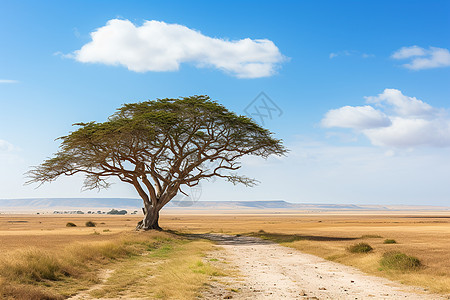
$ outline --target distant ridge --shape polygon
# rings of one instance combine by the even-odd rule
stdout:
[[[29,198],[25,199],[0,199],[0,209],[11,208],[43,209],[64,208],[71,209],[94,208],[134,208],[142,206],[142,200],[130,198]]]
[[[339,211],[343,210],[358,211],[365,211],[426,210],[439,210],[450,211],[450,207],[439,206],[397,205],[371,205],[337,204],[305,203],[291,203],[283,200],[261,201],[199,201],[195,202],[189,201],[177,201],[173,200],[164,208],[170,210],[228,210],[239,209],[250,210],[275,209],[284,210],[329,211]],[[96,209],[125,209],[140,210],[142,206],[142,200],[134,198],[29,198],[27,199],[0,199],[0,212],[21,211],[83,210]]]

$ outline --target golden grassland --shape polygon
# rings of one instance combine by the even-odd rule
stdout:
[[[143,297],[166,299],[195,299],[204,285],[214,277],[224,275],[203,259],[206,252],[212,251],[215,246],[209,241],[191,240],[166,232],[134,232],[132,228],[136,221],[118,217],[82,218],[43,216],[4,216],[0,216],[0,241],[2,256],[0,260],[0,299],[63,299],[86,289],[91,297]],[[88,219],[97,223],[97,227],[92,228],[83,226]],[[102,282],[101,277],[106,270],[110,270],[109,276]],[[67,222],[74,222],[78,227],[65,227]]]
[[[0,215],[0,251],[11,259],[0,262],[0,291],[18,295],[24,290],[35,296],[43,292],[53,297],[70,295],[99,283],[98,269],[116,269],[104,284],[90,291],[92,297],[135,296],[132,292],[168,299],[193,299],[205,283],[221,273],[202,260],[203,254],[215,248],[211,243],[203,241],[192,241],[166,232],[160,233],[149,232],[143,233],[132,232],[140,216],[67,215]],[[182,233],[202,233],[213,232],[233,234],[252,234],[337,262],[357,267],[365,272],[399,281],[407,284],[425,287],[431,291],[446,294],[450,293],[450,213],[402,213],[387,215],[345,213],[341,214],[312,213],[278,214],[231,214],[211,215],[175,214],[163,211],[160,224],[163,228]],[[26,251],[39,251],[32,254],[62,261],[82,261],[79,265],[69,263],[58,275],[65,280],[45,280],[30,284],[29,279],[11,281],[11,274],[1,271],[8,262],[22,259],[31,253]],[[380,266],[382,254],[389,251],[398,251],[419,258],[423,266],[415,270],[394,270]],[[374,250],[368,253],[350,253],[346,248],[360,242],[368,243]],[[84,251],[89,248],[93,258],[78,259],[75,254]],[[96,222],[97,226],[93,228],[83,226],[88,219]],[[384,244],[385,239],[395,239],[395,244]],[[66,222],[74,222],[78,227],[66,227]],[[117,254],[107,257],[111,251]]]
[[[250,234],[269,239],[287,246],[337,262],[356,267],[367,273],[391,279],[410,285],[420,286],[437,293],[450,294],[450,213],[436,213],[412,212],[387,215],[376,215],[369,212],[364,214],[298,214],[294,215],[266,214],[253,215],[179,216],[167,216],[163,225],[174,230],[199,233],[210,232],[220,232],[232,234]],[[423,266],[415,270],[393,270],[379,265],[383,252],[398,251],[419,258]],[[350,246],[363,241],[373,247],[373,251],[366,253],[351,253],[346,249]],[[396,244],[384,244],[385,239],[394,239]]]

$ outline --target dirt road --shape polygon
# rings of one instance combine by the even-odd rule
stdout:
[[[256,238],[231,236],[214,234],[207,234],[202,237],[215,241],[224,248],[221,252],[212,254],[216,257],[231,264],[232,268],[238,270],[241,276],[237,279],[230,279],[225,283],[212,285],[210,291],[203,296],[208,299],[409,299],[449,299],[438,295],[428,294],[422,289],[405,286],[385,279],[364,274],[354,268],[331,262],[318,257],[301,252]]]

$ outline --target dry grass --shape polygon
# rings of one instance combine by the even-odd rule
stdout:
[[[234,215],[199,216],[188,215],[165,218],[165,225],[173,229],[182,231],[199,233],[212,232],[220,232],[232,234],[246,234],[253,232],[264,238],[269,238],[284,245],[337,262],[356,267],[367,273],[388,278],[410,285],[421,286],[433,292],[450,294],[450,251],[448,244],[450,237],[450,214],[428,215],[419,212],[414,216],[402,214],[388,216],[384,215],[333,215],[329,214],[267,215]],[[390,251],[398,251],[418,258],[424,267],[414,271],[406,271],[388,269],[381,267],[380,262],[383,254]],[[351,245],[363,241],[369,241],[374,250],[365,254],[357,254],[349,253],[346,249]],[[395,239],[396,244],[384,244],[384,239]]]
[[[198,296],[201,289],[212,277],[221,275],[220,271],[203,260],[204,252],[211,251],[213,247],[212,243],[203,241],[193,241],[179,240],[149,252],[147,255],[123,262],[115,271],[103,286],[92,291],[90,295],[94,297],[103,298],[113,297],[161,299],[194,299]]]
[[[146,294],[149,298],[176,299],[194,299],[206,282],[222,273],[203,260],[204,252],[212,250],[212,243],[204,241],[191,241],[166,232],[132,232],[138,218],[111,216],[84,217],[76,216],[65,217],[57,216],[1,216],[0,218],[0,249],[5,254],[0,260],[0,299],[61,299],[87,289],[95,285],[100,285],[91,292],[91,296],[102,297],[141,297]],[[97,223],[97,228],[75,227],[66,227],[66,223],[85,224],[87,220]],[[114,271],[104,285],[99,277],[105,267]]]
[[[60,250],[51,250],[34,247],[9,251],[0,260],[0,277],[1,281],[0,292],[1,298],[46,299],[59,299],[63,296],[69,296],[80,290],[86,289],[93,284],[98,283],[97,270],[113,263],[120,263],[142,255],[159,248],[163,248],[174,243],[178,243],[179,238],[171,234],[154,232],[150,233],[132,233],[116,235],[115,240],[95,242],[78,242],[70,244]],[[140,268],[136,268],[137,273]]]
[[[225,215],[169,215],[163,211],[161,222],[163,228],[189,233],[222,232],[232,234],[242,234],[254,232],[288,246],[341,263],[354,266],[368,273],[393,279],[407,284],[425,287],[434,292],[450,293],[450,251],[447,244],[450,239],[450,214],[430,215],[419,213],[413,216],[404,214],[392,215],[350,215],[312,214],[304,213],[285,215],[281,214]],[[41,250],[62,253],[65,247],[83,247],[75,245],[98,244],[110,242],[116,243],[124,231],[131,232],[140,218],[139,216],[23,216],[12,216],[0,215],[0,251],[7,252],[32,245]],[[405,271],[383,268],[380,264],[383,254],[390,251],[398,251],[418,258],[424,266],[414,271]],[[77,289],[72,287],[79,283],[85,288],[98,281],[97,274],[82,270],[85,274],[83,278],[67,282],[55,281],[52,290],[61,292],[66,288],[71,294]],[[172,243],[162,240],[158,246],[162,247],[155,261],[176,259],[175,253],[186,245],[173,245],[167,248],[163,246]],[[364,254],[355,254],[347,252],[346,247],[359,242],[369,242],[374,251]],[[83,225],[89,220],[97,223],[97,234],[93,234],[95,228],[88,228],[84,226],[72,227],[65,227],[67,222]],[[161,264],[149,263],[148,270],[164,271],[154,267]],[[172,272],[172,281],[176,287],[178,282],[177,272]],[[132,263],[142,256],[133,256],[123,261]],[[384,239],[395,239],[397,244],[384,244]],[[93,260],[93,264],[100,264],[111,259],[106,258],[102,260]],[[153,274],[143,272],[135,277],[147,274],[147,279]],[[129,246],[146,248],[141,243]],[[125,263],[115,260],[114,265]],[[15,283],[13,287],[21,287],[20,283]],[[9,283],[3,280],[3,287]],[[149,280],[139,281],[144,284]],[[258,233],[261,229],[266,233]]]
[[[20,284],[12,284],[7,282],[3,279],[0,278],[0,299],[4,299],[31,300],[57,300],[64,299],[64,297],[56,294],[49,291],[42,290],[41,288],[30,285]]]

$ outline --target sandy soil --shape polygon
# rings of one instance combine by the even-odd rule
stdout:
[[[435,294],[427,294],[424,289],[406,286],[385,279],[367,275],[354,268],[331,262],[318,257],[256,238],[248,237],[213,234],[203,234],[202,237],[215,241],[224,248],[221,252],[212,254],[215,258],[228,263],[230,268],[237,270],[241,276],[237,278],[227,278],[226,282],[214,283],[203,296],[208,299],[409,299],[449,299]]]

